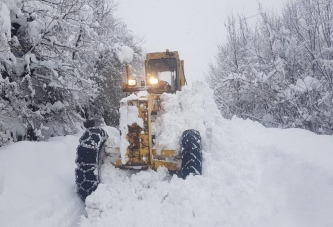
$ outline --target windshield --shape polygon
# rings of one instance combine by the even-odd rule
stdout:
[[[152,77],[157,77],[161,82],[161,80],[165,82],[169,85],[171,86],[172,90],[176,90],[177,89],[176,76],[177,70],[176,72],[177,66],[177,62],[175,58],[163,58],[161,59],[155,59],[149,60],[148,65],[148,74]]]

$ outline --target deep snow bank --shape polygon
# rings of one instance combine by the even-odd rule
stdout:
[[[58,137],[45,142],[21,142],[0,148],[0,227],[43,227],[54,226],[67,227],[76,225],[78,217],[82,214],[79,226],[85,227],[116,226],[246,226],[332,226],[333,192],[333,136],[319,136],[307,131],[298,129],[268,129],[256,123],[235,118],[229,121],[222,118],[214,103],[212,92],[203,84],[195,84],[192,89],[186,88],[181,92],[163,97],[163,107],[165,112],[156,123],[159,135],[165,139],[159,142],[160,147],[166,141],[177,146],[177,135],[187,128],[195,128],[199,130],[203,139],[204,160],[202,176],[189,177],[186,181],[170,175],[162,168],[157,171],[144,171],[137,173],[116,169],[106,164],[102,166],[102,183],[98,188],[86,201],[86,214],[82,216],[84,205],[75,194],[74,170],[75,166],[75,155],[79,136]],[[115,136],[115,141],[119,140],[116,129],[107,127],[108,136]]]
[[[80,216],[84,211],[84,203],[76,196],[74,171],[75,167],[76,148],[78,144],[79,137],[73,136],[52,138],[47,142],[20,142],[0,148],[0,227],[66,227],[75,226]]]
[[[230,121],[223,119],[216,107],[211,90],[204,84],[196,83],[191,89],[186,88],[181,92],[162,96],[162,104],[164,113],[156,122],[154,131],[160,135],[159,146],[172,145],[177,146],[178,138],[182,131],[188,128],[194,128],[200,131],[203,139],[204,167],[202,176],[190,177],[184,181],[174,176],[169,176],[163,168],[156,171],[144,171],[136,173],[115,169],[110,165],[104,164],[102,176],[103,183],[86,201],[87,216],[82,216],[80,226],[84,227],[115,226],[328,226],[333,224],[331,213],[333,206],[333,168],[329,160],[333,160],[333,136],[319,136],[303,130],[296,129],[284,130],[263,128],[260,124],[235,118]]]

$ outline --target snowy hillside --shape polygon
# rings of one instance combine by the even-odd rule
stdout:
[[[163,121],[157,121],[159,127],[165,129],[160,132],[160,136],[172,144],[177,140],[177,135],[187,128],[195,128],[199,130],[203,139],[203,147],[204,159],[202,176],[190,176],[185,181],[175,176],[170,176],[163,168],[156,171],[143,171],[137,173],[115,169],[110,165],[104,164],[102,176],[103,183],[83,204],[75,194],[74,172],[75,150],[80,135],[60,137],[44,142],[21,142],[0,148],[0,227],[24,226],[28,227],[63,226],[99,227],[106,226],[263,226],[333,226],[333,192],[333,136],[322,136],[300,129],[269,129],[251,121],[234,118],[230,121],[222,118],[214,102],[212,91],[204,84],[195,83],[191,89],[186,88],[174,95],[167,95],[162,98],[162,104],[165,112]],[[164,141],[160,141],[161,147]]]

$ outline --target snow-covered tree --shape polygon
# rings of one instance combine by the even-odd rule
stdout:
[[[296,127],[305,128],[318,133],[333,134],[333,118],[332,113],[333,109],[332,68],[332,37],[331,32],[333,27],[332,12],[333,1],[321,0],[300,0],[289,3],[285,6],[282,17],[265,12],[259,7],[260,18],[254,30],[246,26],[246,20],[240,16],[237,20],[231,16],[227,24],[229,38],[227,43],[219,48],[219,52],[216,59],[216,63],[211,65],[211,70],[207,79],[214,91],[216,100],[223,115],[228,118],[234,115],[259,121],[267,126],[280,127]]]
[[[19,140],[23,138],[37,140],[57,135],[63,135],[75,133],[78,127],[82,127],[82,123],[89,119],[104,121],[105,111],[117,107],[120,96],[121,78],[125,66],[118,60],[117,53],[119,47],[126,45],[132,47],[136,52],[137,56],[141,55],[141,49],[134,41],[134,37],[127,29],[123,22],[113,17],[115,5],[112,1],[104,0],[96,0],[92,1],[84,0],[19,0],[15,1],[7,0],[0,0],[0,46],[1,93],[0,106],[0,133],[3,141],[8,139]],[[102,96],[106,100],[114,98],[114,102],[102,102]],[[134,61],[141,61],[141,57],[137,57]]]

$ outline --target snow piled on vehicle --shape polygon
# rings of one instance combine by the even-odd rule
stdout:
[[[140,98],[139,96],[132,94],[129,96],[124,98],[120,101],[121,105],[119,109],[120,118],[119,123],[119,127],[122,133],[121,134],[121,138],[120,149],[122,164],[126,164],[127,160],[128,162],[126,155],[127,147],[130,145],[126,138],[126,137],[128,133],[128,125],[131,125],[135,123],[142,128],[144,127],[142,118],[139,118],[139,110],[137,106],[135,105],[128,105],[128,101],[132,101],[136,103]]]
[[[333,168],[329,160],[333,159],[333,136],[320,136],[304,130],[296,129],[283,130],[279,129],[268,129],[255,122],[234,118],[230,121],[222,118],[214,102],[212,91],[203,83],[195,83],[191,89],[185,87],[183,91],[162,96],[163,115],[158,116],[154,130],[160,136],[159,147],[170,145],[177,147],[181,133],[188,128],[193,128],[199,131],[203,140],[203,176],[190,176],[185,180],[168,174],[166,168],[160,168],[156,171],[151,170],[138,172],[120,170],[107,163],[102,166],[102,182],[94,193],[86,199],[86,216],[82,216],[79,225],[83,227],[118,226],[327,226],[332,223],[331,212],[333,205]]]
[[[116,44],[115,47],[116,51],[116,55],[120,63],[128,64],[132,62],[134,55],[134,50],[127,46],[121,46],[118,44]]]

